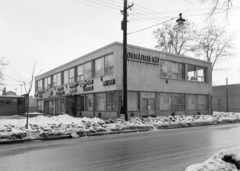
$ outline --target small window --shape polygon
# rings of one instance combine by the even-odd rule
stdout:
[[[218,99],[218,107],[224,107],[224,104],[223,99]]]
[[[99,77],[104,75],[104,58],[100,58],[100,59],[95,60],[95,77]]]
[[[78,72],[77,81],[83,81],[84,79],[84,65],[80,65],[79,67],[78,65],[77,72]]]
[[[111,54],[112,55],[105,56],[105,73],[103,74],[108,75],[115,73],[114,72],[114,66],[113,55]]]
[[[74,68],[73,68],[69,70],[69,83],[74,83]]]
[[[6,105],[11,105],[11,101],[6,101]]]
[[[0,101],[0,105],[3,105],[4,103],[4,101]]]
[[[86,95],[86,110],[91,111],[93,110],[93,94],[90,94]]]

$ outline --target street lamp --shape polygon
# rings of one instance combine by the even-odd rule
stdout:
[[[182,18],[182,13],[179,13],[179,19],[178,19],[175,21],[179,24],[177,25],[183,25],[186,20]]]

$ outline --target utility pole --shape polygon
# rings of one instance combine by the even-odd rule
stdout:
[[[123,31],[123,107],[123,114],[125,114],[125,118],[126,122],[128,120],[127,107],[127,9],[132,7],[134,5],[132,4],[131,6],[127,6],[127,0],[124,0],[123,9],[123,11],[121,11],[123,14],[123,20],[121,24],[121,27]]]

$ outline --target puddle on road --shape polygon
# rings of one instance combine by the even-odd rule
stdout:
[[[0,157],[2,157],[14,155],[25,153],[31,151],[40,150],[49,149],[62,147],[67,145],[65,144],[58,144],[56,145],[41,146],[29,147],[16,149],[10,150],[3,152],[0,153]]]
[[[214,128],[217,130],[228,130],[233,129],[238,127],[240,126],[225,126],[227,127]]]

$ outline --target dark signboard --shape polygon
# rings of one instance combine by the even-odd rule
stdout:
[[[85,87],[84,86],[83,91],[90,91],[94,89],[94,87],[92,86],[88,86],[90,87]]]
[[[110,79],[112,80],[107,80],[103,81],[103,86],[106,86],[115,84],[115,79]]]

